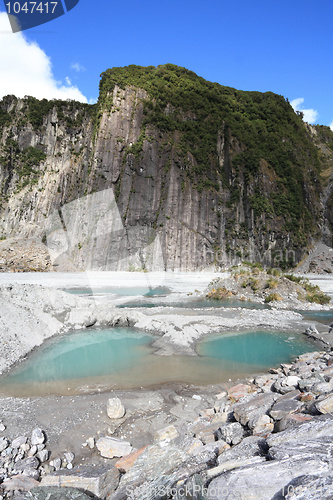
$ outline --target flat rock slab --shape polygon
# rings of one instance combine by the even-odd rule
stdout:
[[[245,426],[247,425],[253,429],[262,416],[266,414],[271,408],[278,398],[279,394],[265,393],[254,397],[250,401],[243,403],[241,403],[234,405],[233,410],[235,419],[243,425]]]
[[[282,460],[294,457],[308,456],[312,456],[324,461],[330,465],[333,472],[333,459],[332,455],[333,447],[333,436],[328,436],[301,442],[284,442],[282,445],[270,447],[269,454],[270,458],[278,460]]]
[[[295,412],[301,408],[302,407],[302,403],[301,402],[294,399],[282,399],[280,402],[280,400],[275,403],[271,409],[270,408],[269,415],[275,420],[280,420],[285,417],[289,414]]]
[[[261,450],[265,443],[264,439],[254,436],[250,436],[243,439],[242,442],[234,446],[230,449],[223,452],[218,458],[218,464],[220,465],[226,462],[233,460],[239,460],[261,455]]]
[[[224,473],[212,480],[208,487],[207,500],[234,500],[239,498],[243,500],[270,500],[277,495],[281,495],[286,485],[296,478],[302,475],[313,474],[313,471],[320,471],[324,474],[328,474],[329,470],[328,464],[315,458],[304,457],[295,459],[294,457],[290,459],[281,461],[275,460],[265,462]],[[280,499],[280,496],[275,497]]]
[[[281,494],[274,496],[273,500],[328,500],[333,498],[333,479],[330,475],[322,477],[314,475],[307,476],[303,475],[291,481],[284,489],[285,496],[282,496]]]
[[[267,442],[270,447],[283,445],[285,443],[295,442],[298,443],[306,443],[307,441],[314,440],[324,437],[329,437],[333,435],[333,418],[330,416],[321,416],[316,419],[314,417],[310,422],[306,422],[300,425],[272,435],[268,437]]]
[[[152,445],[147,448],[137,459],[133,466],[122,478],[120,482],[120,487],[126,486],[127,484],[134,483],[142,483],[146,480],[150,481],[167,475],[180,465],[193,458],[187,453],[176,447],[171,445],[162,449],[159,445]]]
[[[237,384],[229,389],[228,392],[228,398],[237,401],[242,398],[248,395],[251,391],[251,386],[246,384]]]
[[[77,488],[89,492],[98,497],[103,498],[115,490],[119,483],[119,472],[117,468],[112,466],[111,467],[105,466],[96,467],[92,466],[82,466],[73,470],[62,470],[46,476],[42,477],[41,482],[41,486],[46,487],[54,486],[64,488]]]
[[[327,397],[315,403],[315,406],[318,411],[323,414],[328,413],[332,413],[333,411],[333,394],[332,394]]]
[[[23,475],[19,474],[19,475],[12,476],[12,477],[3,481],[2,485],[6,491],[7,490],[12,491],[17,490],[24,491],[28,491],[37,486],[39,486],[39,482],[32,478],[25,475]]]
[[[313,416],[305,414],[299,413],[291,413],[287,415],[287,416],[276,422],[275,426],[275,430],[276,432],[280,432],[302,425],[303,423],[311,421],[313,418]]]
[[[92,497],[77,489],[68,487],[64,488],[58,487],[38,487],[31,490],[29,494],[29,499],[34,500],[91,500]]]
[[[110,437],[107,436],[99,439],[96,443],[96,446],[100,453],[102,457],[109,458],[113,458],[117,457],[119,458],[127,455],[133,451],[133,448],[129,442],[123,440]]]
[[[129,471],[133,466],[139,456],[143,453],[146,448],[146,445],[138,450],[133,451],[133,452],[117,461],[115,464],[115,466],[121,473],[125,473]]]

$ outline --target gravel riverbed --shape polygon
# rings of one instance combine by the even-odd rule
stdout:
[[[218,499],[249,498],[266,500],[273,498],[329,498],[333,493],[331,477],[332,403],[333,386],[332,359],[329,343],[324,351],[303,355],[293,363],[242,381],[209,386],[192,386],[181,383],[93,394],[31,398],[4,397],[0,399],[0,473],[3,498],[29,499],[111,498],[115,500],[123,498],[184,498],[185,487],[190,498]],[[85,286],[86,276],[56,275],[53,282],[49,274],[18,275],[9,273],[1,276],[0,295],[0,370],[5,371],[47,338],[71,330],[109,325],[130,325],[159,334],[157,354],[193,354],[193,347],[198,339],[215,332],[260,327],[302,332],[314,323],[303,320],[301,314],[286,310],[212,310],[210,314],[161,308],[154,310],[116,309],[116,297],[72,295],[59,289]],[[215,274],[203,275],[193,273],[188,279],[182,275],[167,276],[157,285],[168,287],[177,299],[189,299],[188,293],[201,295]],[[112,286],[125,286],[135,281],[134,273],[120,273]],[[119,399],[125,413],[116,419],[112,413],[112,404]],[[106,276],[94,276],[94,285],[106,286]],[[327,326],[316,324],[320,334],[327,339]],[[35,444],[34,436],[39,433],[41,442]],[[333,288],[326,285],[326,291],[332,292]],[[201,497],[195,495],[195,490],[200,491]]]

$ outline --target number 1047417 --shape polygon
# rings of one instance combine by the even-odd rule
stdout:
[[[6,3],[7,13],[12,15],[25,13],[26,14],[38,14],[36,13],[45,14],[53,14],[59,2],[28,2],[22,3],[15,1],[17,2],[10,2]]]

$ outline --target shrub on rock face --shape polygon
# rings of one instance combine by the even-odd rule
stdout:
[[[307,300],[312,303],[317,303],[322,305],[326,305],[330,303],[330,297],[324,293],[320,291],[315,291],[317,292],[308,293],[306,296],[306,300]]]
[[[304,289],[306,293],[305,298],[308,302],[315,303],[323,305],[326,305],[330,303],[330,297],[326,294],[320,290],[320,288],[316,285],[311,284],[308,279],[301,276],[296,276],[288,274],[284,276],[291,281],[300,285]]]
[[[267,281],[265,285],[265,288],[272,289],[276,288],[278,284],[278,280],[271,277],[267,280]]]
[[[217,288],[213,288],[207,293],[206,298],[221,300],[225,299],[230,298],[233,296],[233,293],[229,290],[224,287],[219,287]]]

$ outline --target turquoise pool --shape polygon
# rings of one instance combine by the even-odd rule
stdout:
[[[87,330],[71,333],[45,342],[42,347],[37,349],[23,362],[0,379],[0,394],[14,396],[29,396],[53,394],[67,394],[102,391],[114,388],[134,388],[172,382],[181,382],[198,385],[215,384],[257,373],[282,362],[286,362],[301,353],[314,350],[314,346],[307,341],[306,337],[300,335],[260,331],[244,333],[225,334],[208,338],[198,344],[197,348],[198,356],[154,356],[154,337],[132,328],[113,328],[104,330]]]

